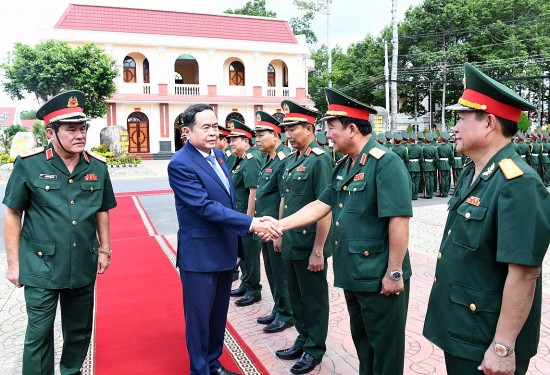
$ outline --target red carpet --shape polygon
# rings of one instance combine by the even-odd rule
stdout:
[[[98,276],[96,296],[95,355],[95,375],[156,374],[189,374],[189,362],[185,346],[185,335],[181,283],[177,272],[163,251],[156,238],[163,242],[162,236],[151,236],[132,197],[128,193],[117,195],[118,207],[111,211],[111,247],[113,251],[112,262],[106,274]],[[231,353],[225,348],[221,359],[223,366],[232,371],[245,374],[269,374],[258,360],[230,326],[226,341],[231,343]]]

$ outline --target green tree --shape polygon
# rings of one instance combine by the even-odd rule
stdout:
[[[530,121],[525,113],[521,113],[520,119],[518,123],[518,129],[524,132],[525,132],[529,130],[531,126],[531,122]]]
[[[11,125],[3,130],[3,133],[6,138],[12,138],[16,133],[21,132],[28,132],[28,129],[20,125]]]
[[[65,42],[46,41],[33,47],[20,43],[15,44],[11,62],[1,64],[0,67],[4,72],[5,77],[4,90],[13,99],[23,99],[25,92],[33,93],[40,102],[44,102],[61,92],[66,90],[75,89],[83,91],[87,98],[84,108],[85,113],[92,118],[101,117],[107,113],[106,100],[117,90],[114,81],[118,73],[115,60],[93,44],[87,44],[73,49]]]
[[[316,35],[311,28],[311,23],[314,18],[314,12],[307,12],[301,17],[294,17],[290,18],[289,23],[295,35],[305,35],[307,43],[311,44],[315,43],[319,40]]]
[[[266,0],[251,0],[246,3],[242,8],[234,9],[228,9],[223,12],[229,14],[234,14],[254,16],[259,16],[263,17],[276,18],[277,16],[275,12],[266,9]]]
[[[38,145],[43,145],[41,146],[47,145],[47,142],[45,130],[45,126],[42,122],[38,120],[33,123],[33,128],[32,132],[34,135],[37,141]]]
[[[21,111],[20,114],[20,118],[23,120],[30,120],[37,119],[36,114],[37,110],[32,109],[32,110],[25,111]]]

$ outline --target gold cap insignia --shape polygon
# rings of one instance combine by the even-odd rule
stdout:
[[[462,81],[463,85],[463,89],[465,90],[467,89],[466,82],[466,76],[464,76]]]
[[[289,104],[285,104],[283,110],[285,114],[286,112],[286,114],[290,113],[290,109],[288,105]]]
[[[73,96],[69,98],[67,105],[68,108],[71,108],[78,107],[78,101],[76,97],[77,96]]]
[[[261,122],[262,119],[260,114],[258,113],[256,116],[256,120],[257,122]]]

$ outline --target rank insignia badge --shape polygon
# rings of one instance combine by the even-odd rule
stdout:
[[[354,174],[353,181],[359,181],[364,179],[364,173],[359,173],[355,175]]]
[[[306,167],[304,166],[301,166],[297,167],[296,171],[300,172],[304,172],[306,171]]]
[[[466,199],[466,203],[468,203],[472,205],[479,206],[480,204],[480,198],[478,197],[470,196],[470,197]]]
[[[87,181],[97,181],[98,179],[97,175],[95,174],[87,174],[84,176],[84,180]]]
[[[487,169],[486,171],[482,173],[482,176],[488,176],[493,172],[495,168],[495,164],[493,162]]]

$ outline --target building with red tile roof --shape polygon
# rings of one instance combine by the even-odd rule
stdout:
[[[217,114],[221,125],[235,118],[253,126],[256,110],[262,110],[272,113],[281,111],[280,102],[286,98],[305,105],[313,105],[307,94],[308,71],[313,69],[309,48],[303,39],[294,35],[287,21],[269,18],[223,14],[219,15],[170,11],[70,4],[53,29],[43,32],[43,40],[63,41],[74,47],[93,42],[111,55],[119,63],[120,73],[116,80],[117,92],[108,102],[108,113],[104,119],[93,119],[88,142],[90,147],[99,144],[99,131],[106,126],[121,125],[129,129],[129,152],[152,153],[172,152],[177,149],[179,116],[190,104],[200,102],[210,104]]]

